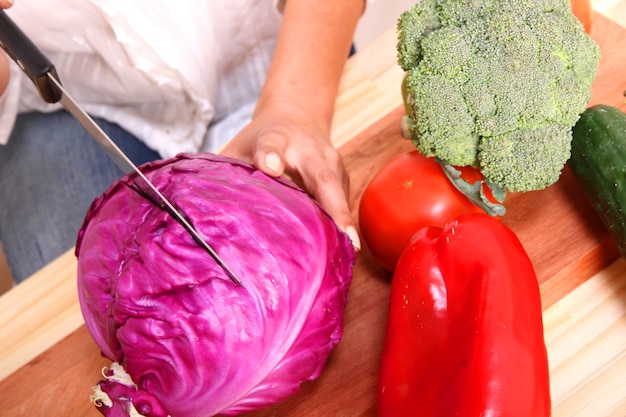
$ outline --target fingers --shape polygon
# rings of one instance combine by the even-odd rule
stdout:
[[[13,0],[0,0],[0,7],[1,9],[5,9],[10,8],[13,4]]]
[[[251,160],[252,164],[268,175],[275,177],[285,174],[305,189],[333,219],[339,228],[349,236],[356,250],[360,250],[361,246],[360,241],[348,203],[349,189],[349,180],[339,153],[332,147],[307,139],[297,133],[282,130],[273,125],[271,129],[265,129],[261,132],[256,132],[253,143],[252,148],[248,148],[249,156],[245,158],[245,147],[235,145],[227,146],[224,150],[224,154],[241,158]],[[299,136],[300,140],[293,140],[293,136]],[[251,143],[244,139],[241,143]]]
[[[328,166],[309,166],[301,175],[306,187],[313,197],[318,201],[320,205],[334,220],[338,227],[346,233],[351,240],[354,247],[357,251],[361,249],[361,244],[348,203],[348,177],[342,165],[341,169],[329,169]]]
[[[320,205],[333,219],[339,228],[345,232],[351,240],[354,247],[357,251],[361,249],[361,243],[355,225],[348,201],[349,191],[349,178],[346,172],[341,158],[338,152],[332,148],[327,148],[326,152],[322,153],[318,152],[309,154],[298,168],[299,176],[306,190],[317,200]]]
[[[285,149],[287,145],[286,141],[279,138],[272,140],[266,136],[263,138],[258,140],[256,146],[253,157],[253,163],[258,169],[271,176],[276,177],[280,176],[284,173],[286,168],[285,163]]]

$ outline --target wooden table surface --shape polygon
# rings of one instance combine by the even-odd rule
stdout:
[[[507,213],[503,221],[517,233],[529,254],[537,271],[544,309],[544,323],[550,363],[553,416],[626,417],[626,260],[620,258],[616,246],[586,200],[578,183],[566,168],[559,182],[546,190],[509,196],[506,201]],[[101,368],[109,364],[101,355],[86,330],[77,304],[74,255],[70,251],[0,298],[0,416],[99,416],[89,401],[90,389],[100,378]],[[376,385],[386,320],[391,274],[378,267],[365,246],[358,257],[345,318],[344,338],[331,356],[321,377],[314,382],[304,384],[300,393],[275,406],[252,413],[246,416],[375,416]],[[351,200],[355,217],[361,194],[372,175],[394,155],[412,149],[411,143],[400,137],[401,100],[399,89],[402,73],[395,63],[395,31],[391,29],[376,41],[349,60],[342,83],[333,130],[333,141],[340,149],[351,177]],[[606,16],[596,13],[591,35],[601,47],[603,55],[590,104],[605,103],[626,110],[624,95],[626,88],[626,32],[612,13],[623,9],[624,1],[613,2]]]

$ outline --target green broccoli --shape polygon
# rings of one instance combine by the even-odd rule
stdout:
[[[488,183],[507,191],[530,191],[544,188],[556,182],[570,154],[571,129],[588,103],[600,56],[599,48],[585,32],[582,25],[572,13],[569,0],[421,0],[409,10],[402,13],[398,21],[398,63],[406,73],[403,85],[407,115],[404,121],[405,133],[426,156],[433,156],[450,165],[463,166],[469,165],[479,168]]]

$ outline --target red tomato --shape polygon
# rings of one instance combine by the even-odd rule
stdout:
[[[580,20],[583,25],[585,29],[586,33],[590,34],[592,23],[592,8],[590,0],[571,0],[571,5],[573,14]]]
[[[374,258],[386,269],[393,270],[400,255],[414,233],[423,227],[430,226],[444,227],[448,222],[463,214],[483,212],[479,207],[475,205],[450,182],[440,166],[434,159],[425,157],[416,150],[400,155],[391,160],[375,175],[366,188],[361,199],[359,209],[359,218],[361,233]]]

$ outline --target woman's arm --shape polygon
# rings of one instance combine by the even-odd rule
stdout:
[[[286,173],[305,188],[333,218],[340,228],[348,233],[357,249],[360,244],[348,202],[348,177],[339,154],[331,145],[330,133],[335,101],[339,83],[352,42],[356,26],[364,7],[364,0],[321,1],[317,0],[289,0],[285,4],[283,22],[274,56],[267,79],[258,101],[252,122],[224,148],[224,154],[251,161],[260,169],[270,175],[277,176]]]

